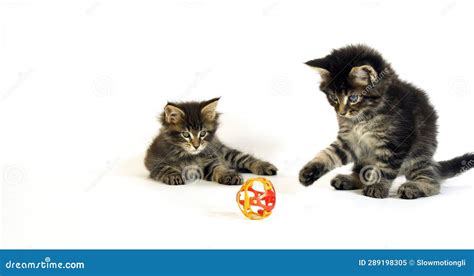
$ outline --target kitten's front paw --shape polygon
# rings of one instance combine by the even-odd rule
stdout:
[[[276,175],[278,170],[274,165],[268,162],[264,161],[260,161],[256,163],[256,165],[251,168],[251,172],[254,174],[261,175]]]
[[[382,184],[372,184],[374,185],[369,185],[364,187],[363,191],[363,195],[374,198],[384,198],[388,197],[389,191],[389,189],[385,186]]]
[[[185,182],[182,177],[181,174],[177,173],[173,173],[168,175],[163,176],[160,180],[166,184],[171,185],[181,185],[185,184]]]
[[[299,182],[305,186],[308,186],[312,184],[318,179],[325,173],[325,168],[323,164],[315,162],[310,162],[300,171],[299,176]]]
[[[228,185],[242,185],[243,183],[243,178],[237,172],[229,171],[220,177],[217,182],[221,184]]]
[[[357,189],[357,185],[356,184],[350,175],[344,175],[340,174],[336,176],[331,180],[331,186],[332,186],[337,190],[352,190]]]
[[[410,182],[406,182],[399,187],[398,192],[398,196],[403,199],[416,199],[422,197],[426,196],[425,195],[421,189],[420,189],[416,183]]]

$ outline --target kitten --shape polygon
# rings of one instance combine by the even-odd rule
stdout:
[[[188,178],[200,178],[228,185],[239,185],[243,183],[243,179],[238,172],[249,172],[261,175],[273,175],[277,174],[277,168],[270,163],[258,159],[250,155],[228,147],[221,143],[216,136],[219,114],[216,109],[219,98],[215,98],[208,101],[200,102],[168,103],[165,107],[160,119],[162,124],[160,132],[148,149],[145,160],[145,165],[149,172],[152,179],[171,185],[183,185]],[[191,177],[186,176],[191,169]]]
[[[437,115],[425,92],[406,82],[400,80],[394,71],[378,52],[361,44],[334,50],[326,57],[309,61],[306,64],[318,71],[321,76],[320,90],[324,93],[329,103],[336,111],[339,128],[337,139],[328,147],[322,151],[301,170],[299,177],[301,183],[306,186],[310,185],[324,174],[339,166],[354,162],[353,171],[351,175],[338,175],[331,181],[331,185],[338,190],[362,189],[365,196],[376,198],[384,198],[388,196],[390,187],[394,179],[400,175],[405,175],[407,180],[398,190],[400,198],[411,199],[439,194],[441,180],[454,176],[470,168],[465,166],[466,162],[474,163],[474,154],[470,153],[447,161],[437,162],[432,159],[437,146]]]

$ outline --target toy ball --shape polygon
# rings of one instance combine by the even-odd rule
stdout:
[[[253,220],[258,220],[263,219],[271,215],[273,209],[275,205],[276,197],[276,193],[273,184],[268,180],[262,177],[257,178],[252,178],[246,181],[242,186],[238,193],[236,199],[240,209],[245,216]]]

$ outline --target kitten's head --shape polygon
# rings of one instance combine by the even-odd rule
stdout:
[[[165,106],[164,111],[161,115],[161,120],[163,127],[162,132],[163,130],[172,143],[181,147],[188,153],[193,155],[198,154],[208,147],[210,142],[213,138],[218,126],[218,119],[219,115],[216,111],[216,109],[219,98],[215,98],[210,100],[202,102],[169,103]]]
[[[337,114],[342,117],[349,118],[355,118],[367,111],[375,108],[381,103],[382,97],[395,75],[389,64],[385,62],[381,55],[376,51],[366,46],[361,45],[351,46],[353,45],[334,50],[326,57],[309,61],[305,63],[319,73],[322,79],[320,86],[321,91],[325,93],[330,104],[334,107]]]

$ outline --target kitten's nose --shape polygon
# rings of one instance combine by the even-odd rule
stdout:
[[[196,149],[198,149],[200,145],[197,145],[193,144],[193,147]]]
[[[348,111],[347,107],[341,104],[342,105],[339,105],[337,110],[339,114],[339,115],[343,116],[346,115],[347,111]]]

